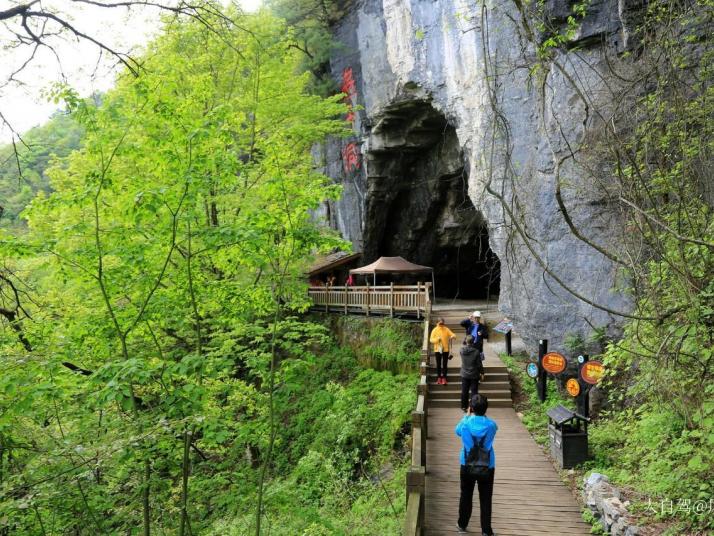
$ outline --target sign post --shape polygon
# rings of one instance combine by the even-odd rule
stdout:
[[[493,329],[493,331],[504,334],[505,338],[506,353],[510,356],[512,355],[512,335],[513,323],[508,318],[504,318],[503,320],[496,325]]]
[[[543,367],[543,357],[546,356],[548,343],[547,339],[543,339],[539,341],[539,352],[538,361],[539,371],[537,387],[537,391],[540,402],[545,402],[547,395],[546,387],[547,381],[547,374]]]
[[[580,385],[581,396],[578,396],[576,400],[577,409],[579,414],[585,417],[589,417],[589,385],[582,379],[582,369],[589,360],[589,356],[586,354],[578,356],[578,376],[577,380]]]

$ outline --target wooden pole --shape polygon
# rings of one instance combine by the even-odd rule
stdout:
[[[547,353],[548,342],[545,338],[539,341],[539,353],[538,362],[539,370],[537,388],[537,393],[540,401],[545,402],[547,395],[547,374],[542,365],[543,356]]]
[[[433,292],[433,287],[429,287],[429,283],[426,283],[427,288],[426,291],[426,296],[425,317],[429,322],[431,318],[432,308],[432,301],[431,297]],[[434,295],[434,301],[435,299],[435,293]]]
[[[586,354],[582,355],[583,360],[578,366],[578,377],[577,379],[581,389],[580,395],[576,399],[576,406],[578,413],[584,417],[589,417],[589,390],[590,386],[585,382],[583,381],[580,373],[585,364],[589,361],[589,356]],[[587,428],[587,421],[585,425]]]
[[[421,317],[420,313],[421,313],[420,303],[421,287],[421,282],[418,282],[417,288],[416,305],[415,303],[417,310],[417,318],[420,319]]]
[[[369,285],[367,285],[366,296],[366,316],[369,317],[370,315],[370,289]]]
[[[349,288],[345,283],[344,302],[344,314],[347,315],[348,311],[348,294]]]
[[[394,317],[394,284],[392,281],[390,284],[390,317]]]

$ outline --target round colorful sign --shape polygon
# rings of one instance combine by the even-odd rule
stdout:
[[[527,372],[528,376],[532,378],[536,378],[538,375],[538,367],[536,363],[530,362],[527,367]]]
[[[602,378],[604,374],[605,369],[602,363],[598,361],[589,361],[583,365],[580,371],[580,375],[583,380],[588,383],[594,385],[598,383]]]
[[[578,363],[580,364],[584,363],[585,359],[583,355],[579,355],[577,359]]]
[[[577,379],[571,377],[566,383],[566,388],[569,394],[574,397],[578,396],[580,393],[580,385]]]
[[[544,355],[542,359],[542,365],[543,369],[552,374],[558,374],[564,371],[567,365],[567,362],[564,356],[556,352],[549,352]]]

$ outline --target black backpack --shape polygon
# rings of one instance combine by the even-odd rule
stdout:
[[[477,478],[486,477],[489,471],[490,457],[489,451],[484,448],[484,444],[486,436],[485,434],[478,442],[474,442],[474,445],[466,455],[465,462],[466,471],[469,475]]]

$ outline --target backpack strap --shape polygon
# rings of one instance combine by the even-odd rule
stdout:
[[[471,435],[473,443],[473,446],[479,446],[479,447],[484,449],[485,451],[485,447],[484,442],[485,442],[486,434],[480,438],[477,442],[477,438],[472,434]],[[463,449],[466,456],[469,456],[464,445]]]

